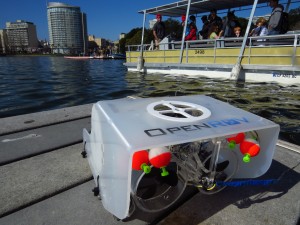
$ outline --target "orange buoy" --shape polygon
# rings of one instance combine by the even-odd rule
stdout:
[[[143,170],[145,174],[150,173],[151,169],[149,165],[149,154],[147,150],[142,150],[135,152],[133,155],[132,164],[132,168],[135,170]]]
[[[149,158],[150,162],[154,167],[162,169],[162,171],[161,176],[165,176],[169,175],[169,174],[165,167],[170,163],[171,157],[171,153],[168,148],[164,147],[156,147],[158,148],[154,148],[150,149],[149,154]]]
[[[229,142],[228,146],[232,149],[235,148],[236,144],[240,144],[245,138],[245,134],[243,133],[238,133],[237,135],[229,138],[227,138],[228,143]]]
[[[258,142],[256,140],[252,139],[246,139],[241,143],[240,144],[240,150],[243,155],[244,155],[243,160],[243,161],[247,163],[250,162],[251,157],[254,157],[259,154],[260,150],[260,146]]]

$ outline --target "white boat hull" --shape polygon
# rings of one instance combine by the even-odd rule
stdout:
[[[134,67],[128,67],[128,71],[134,72],[146,72],[150,74],[159,73],[159,74],[180,75],[184,75],[194,77],[204,77],[214,79],[236,80],[231,75],[231,68],[206,68],[198,69],[190,68],[186,69],[178,68],[180,69],[172,68],[153,68],[145,66],[143,70],[141,71]],[[254,82],[258,83],[263,82],[274,82],[286,85],[300,85],[300,72],[284,71],[261,70],[253,69],[245,69],[241,70],[239,80],[246,82]]]

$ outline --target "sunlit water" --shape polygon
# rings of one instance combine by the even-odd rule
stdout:
[[[248,83],[237,86],[233,81],[224,81],[201,78],[191,78],[183,76],[157,75],[147,75],[127,72],[122,60],[72,60],[59,57],[0,57],[0,118],[29,113],[66,107],[96,102],[100,100],[114,99],[129,96],[149,97],[204,94],[229,103],[280,124],[281,128],[280,138],[291,142],[300,145],[300,129],[299,125],[300,113],[300,86],[282,86],[278,84],[258,83]]]

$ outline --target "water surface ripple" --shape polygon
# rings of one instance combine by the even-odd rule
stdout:
[[[194,78],[183,76],[159,75],[149,75],[127,72],[122,60],[72,60],[61,57],[25,57],[0,57],[0,118],[72,106],[96,102],[102,100],[121,98],[130,95],[142,97],[174,96],[204,94],[228,103],[278,123],[281,127],[280,138],[300,146],[300,128],[299,124],[300,114],[300,101],[299,86],[283,86],[278,84],[260,83],[249,83],[236,85],[233,81],[224,81],[201,78]]]

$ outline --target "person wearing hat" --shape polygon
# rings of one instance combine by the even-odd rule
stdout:
[[[184,26],[185,25],[186,15],[182,15],[181,18],[181,25]]]
[[[199,39],[207,39],[208,37],[209,26],[209,22],[207,16],[205,15],[201,17],[201,19],[203,24],[201,32],[200,30],[199,33],[200,34],[202,38]]]
[[[153,34],[155,42],[155,50],[158,50],[159,48],[159,44],[165,36],[165,25],[163,21],[162,23],[162,16],[159,14],[156,15],[157,22],[154,24],[153,29]]]

